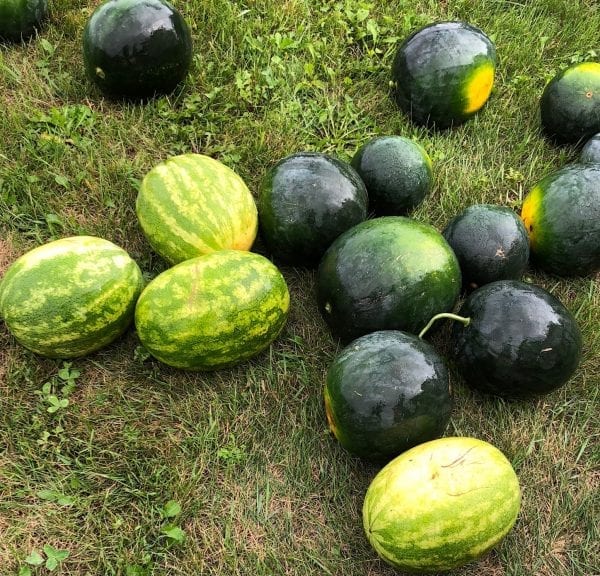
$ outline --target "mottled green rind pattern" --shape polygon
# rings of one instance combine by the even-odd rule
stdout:
[[[539,102],[542,128],[549,137],[560,143],[576,143],[584,141],[600,131],[600,63],[588,62],[584,62],[571,65],[557,74],[545,87]]]
[[[528,234],[521,219],[513,210],[507,207],[487,204],[473,204],[451,219],[442,233],[455,253],[460,264],[463,280],[463,284],[466,289],[472,289],[496,280],[521,278],[528,265],[530,252]]]
[[[579,161],[583,163],[596,163],[600,164],[600,133],[597,133],[586,141],[582,149],[580,154]]]
[[[582,337],[575,317],[555,296],[538,286],[515,280],[502,280],[487,284],[471,293],[459,310],[459,315],[470,318],[470,323],[466,326],[458,322],[453,323],[451,336],[453,357],[461,375],[469,386],[483,392],[509,398],[520,398],[546,394],[566,384],[575,371],[580,361],[582,348]]]
[[[300,152],[284,158],[268,171],[261,183],[258,202],[261,236],[274,258],[288,264],[312,267],[316,265],[333,240],[346,230],[366,219],[368,207],[368,197],[363,181],[350,165],[326,154],[311,152]]]
[[[430,573],[450,570],[464,565],[478,558],[500,543],[514,525],[520,509],[520,489],[518,479],[509,461],[498,449],[486,442],[472,438],[448,437],[427,442],[405,452],[386,465],[374,478],[367,491],[363,506],[363,526],[369,541],[380,557],[396,568],[407,572]]]
[[[497,60],[495,46],[482,30],[463,22],[440,22],[425,26],[412,34],[401,43],[396,52],[391,71],[392,79],[395,85],[393,95],[400,108],[406,112],[412,120],[419,124],[444,128],[463,123],[478,111],[467,111],[468,103],[465,91],[469,83],[481,68],[488,67],[495,71]]]
[[[354,455],[371,460],[385,461],[416,445],[441,436],[449,421],[452,404],[450,393],[448,372],[444,362],[431,345],[414,335],[392,330],[369,333],[353,341],[338,354],[329,366],[324,393],[327,416],[331,430],[342,446]]]
[[[47,15],[48,9],[47,4],[47,0],[0,0],[0,40],[18,41],[29,37],[40,25]]]
[[[106,240],[87,236],[77,236],[54,241],[35,248],[17,259],[8,269],[0,286],[0,314],[12,335],[25,347],[40,355],[56,358],[70,358],[86,355],[105,346],[122,334],[132,321],[136,302],[143,285],[142,274],[136,262],[121,248]]]
[[[192,60],[192,41],[190,28],[179,11],[165,0],[107,0],[98,6],[86,23],[83,33],[83,59],[86,72],[91,81],[104,93],[112,97],[143,98],[170,92],[187,76]]]
[[[139,338],[148,351],[157,359],[176,368],[196,370],[212,370],[235,365],[256,355],[272,343],[284,327],[289,309],[289,292],[282,274],[269,260],[255,253],[230,250],[222,250],[185,261],[163,272],[149,283],[138,300],[135,315],[135,322]]]
[[[317,272],[317,298],[319,309],[334,335],[347,342],[361,335],[378,330],[401,330],[417,334],[435,314],[451,310],[460,294],[461,276],[458,260],[443,237],[433,226],[402,216],[386,216],[365,221],[338,237],[323,256]]]
[[[403,215],[420,204],[429,192],[433,183],[433,176],[431,160],[426,151],[416,142],[402,136],[381,136],[372,139],[359,148],[352,159],[351,164],[365,183],[369,199],[369,207],[378,215]]]
[[[172,264],[217,250],[228,249],[249,250],[255,239],[258,227],[257,209],[253,196],[240,176],[219,161],[200,154],[183,154],[169,159],[157,165],[148,172],[142,181],[136,202],[136,212],[141,228],[155,251]]]
[[[535,187],[541,192],[541,200],[535,213],[531,215],[533,222],[526,222],[526,226],[532,226],[533,230],[528,230],[532,238],[530,247],[532,263],[545,271],[561,276],[585,276],[600,270],[600,164],[575,164],[566,166],[545,177]]]

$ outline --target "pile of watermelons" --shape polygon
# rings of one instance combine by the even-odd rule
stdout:
[[[330,429],[343,447],[357,456],[386,464],[374,479],[364,498],[364,531],[377,553],[394,567],[419,572],[446,570],[465,564],[495,546],[511,529],[520,510],[519,479],[503,454],[488,443],[472,438],[443,437],[452,411],[449,374],[445,358],[423,337],[442,320],[451,320],[450,347],[453,360],[468,386],[509,399],[543,395],[565,384],[577,368],[583,343],[575,317],[557,298],[540,287],[521,280],[529,264],[558,276],[591,275],[600,270],[600,63],[583,62],[561,71],[546,87],[540,99],[541,122],[547,136],[557,141],[584,144],[579,161],[541,178],[525,198],[519,215],[504,205],[474,204],[451,220],[441,232],[406,215],[428,195],[434,176],[428,153],[416,142],[395,134],[366,141],[349,163],[319,152],[297,151],[266,170],[256,199],[239,176],[221,162],[200,154],[181,154],[156,165],[142,180],[136,203],[138,222],[153,249],[171,266],[146,284],[138,265],[124,250],[105,239],[87,236],[65,238],[39,246],[14,261],[0,281],[0,315],[13,337],[32,352],[57,359],[87,355],[111,343],[133,323],[142,344],[157,360],[180,369],[213,370],[239,364],[266,349],[282,333],[291,298],[278,264],[316,268],[316,304],[332,333],[345,345],[330,365],[324,388],[324,405]],[[187,74],[193,53],[190,31],[180,12],[162,0],[107,0],[91,15],[84,32],[84,65],[90,79],[109,97],[144,99],[172,90]],[[417,31],[399,45],[391,70],[397,104],[414,122],[436,129],[446,129],[466,121],[486,104],[493,87],[496,63],[495,46],[482,30],[463,22],[436,22]],[[24,39],[41,25],[48,9],[45,1],[0,0],[0,39]],[[267,256],[251,251],[260,232]],[[461,293],[466,296],[458,312],[454,312]]]

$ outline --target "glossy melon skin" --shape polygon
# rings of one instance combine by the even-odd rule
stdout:
[[[492,445],[479,439],[466,437],[446,437],[420,444],[398,456],[379,471],[367,489],[362,509],[363,525],[368,540],[380,557],[402,573],[439,573],[458,568],[475,560],[499,544],[514,526],[520,510],[521,496],[519,480],[510,462],[502,452]]]
[[[351,166],[329,155],[313,152],[300,152],[280,160],[264,177],[259,191],[258,206],[261,236],[270,252],[276,260],[289,264],[312,267],[316,265],[333,240],[343,232],[366,219],[368,204],[367,193],[363,182]]]
[[[414,446],[441,436],[446,428],[450,417],[452,405],[448,372],[445,363],[432,346],[416,336],[399,331],[378,331],[363,336],[353,341],[335,357],[328,370],[324,392],[325,408],[330,429],[343,447],[354,455],[376,461],[386,461]]]
[[[392,66],[392,79],[395,84],[394,97],[399,106],[415,123],[443,128],[462,123],[479,111],[488,100],[493,86],[496,64],[496,53],[495,46],[483,31],[467,23],[456,21],[429,24],[410,35],[398,48]]]
[[[600,131],[600,63],[592,62],[583,62],[571,65],[557,74],[545,87],[540,100],[540,111],[542,128],[549,137],[560,143],[575,143],[582,142]]]
[[[143,286],[142,273],[137,264],[123,249],[104,239],[88,236],[74,236],[47,243],[31,250],[13,262],[6,272],[0,285],[0,313],[8,329],[19,343],[37,354],[53,358],[72,358],[87,355],[109,344],[124,332],[132,321],[136,302]]]
[[[369,207],[378,215],[400,215],[405,214],[420,204],[431,189],[433,182],[432,160],[422,146],[413,140],[399,136],[380,136],[370,140],[360,147],[353,157],[351,163],[365,184],[369,199]]]
[[[250,250],[257,235],[258,225],[257,207],[252,194],[241,177],[231,169],[217,160],[205,155],[189,153],[171,157],[153,167],[143,178],[136,200],[136,212],[141,228],[155,251],[171,264],[222,249]]]
[[[465,209],[451,220],[442,233],[455,253],[460,263],[464,287],[469,290],[493,281],[505,279],[520,279],[527,267],[529,259],[529,238],[522,220],[510,208],[489,204],[474,204]]]
[[[46,17],[48,12],[47,0],[0,0],[0,40],[17,41],[26,39],[32,35]]]
[[[86,73],[93,83],[104,93],[110,96],[137,99],[170,92],[186,77],[192,61],[192,41],[189,27],[181,14],[167,0],[105,0],[93,13],[87,22],[83,35],[83,54]]]
[[[324,255],[318,267],[316,285],[318,306],[332,333],[347,342],[364,334],[379,330],[400,330],[417,334],[435,314],[451,310],[459,295],[461,284],[460,267],[455,255],[441,234],[431,226],[403,216],[386,216],[365,221],[352,228],[337,238]]]
[[[521,216],[529,236],[532,263],[543,270],[561,276],[584,276],[600,270],[600,164],[578,164],[566,166],[546,176],[534,186],[524,199],[521,210]]]
[[[234,250],[222,250],[186,260],[161,273],[148,284],[140,296],[135,311],[135,324],[140,341],[153,356],[165,364],[181,369],[209,371],[236,365],[256,355],[269,346],[281,332],[287,320],[290,299],[286,282],[279,270],[265,257],[250,252]]]
[[[587,140],[582,148],[579,159],[580,163],[600,163],[600,133],[597,133],[588,140]]]
[[[462,305],[458,315],[470,318],[470,323],[466,326],[457,322],[453,326],[451,335],[454,358],[461,374],[469,386],[480,391],[508,398],[523,398],[546,394],[564,385],[574,373],[580,361],[582,340],[577,321],[570,311],[554,296],[540,287],[515,280],[504,280],[488,284],[472,292]]]

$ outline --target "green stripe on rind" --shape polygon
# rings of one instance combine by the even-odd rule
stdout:
[[[185,261],[167,270],[151,281],[141,294],[136,307],[135,322],[140,341],[154,357],[167,364],[179,368],[195,370],[213,370],[237,364],[254,356],[270,345],[284,327],[289,310],[289,292],[285,281],[279,270],[263,256],[246,251],[222,250]]]
[[[22,345],[43,356],[65,358],[83,356],[103,347],[120,335],[132,321],[136,302],[143,286],[143,278],[138,265],[123,249],[106,240],[88,236],[77,236],[54,241],[35,248],[22,256],[11,265],[4,276],[0,296],[0,312],[9,330]]]
[[[155,166],[143,179],[136,202],[136,211],[140,225],[154,250],[172,264],[220,249],[250,250],[257,233],[258,219],[256,204],[251,193],[241,178],[232,170],[218,161],[200,154],[184,154],[169,159]]]
[[[425,572],[445,571],[461,566],[479,557],[499,543],[514,525],[520,506],[520,490],[518,480],[509,462],[500,451],[485,442],[470,438],[442,438],[413,448],[392,461],[377,474],[367,491],[363,507],[363,523],[366,534],[373,547],[382,558],[395,567],[406,571]]]

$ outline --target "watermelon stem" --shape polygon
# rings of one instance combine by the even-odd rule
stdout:
[[[465,327],[468,326],[471,320],[469,317],[465,317],[461,316],[451,313],[439,313],[432,317],[430,320],[417,336],[422,339],[423,337],[435,322],[440,319],[449,319],[461,322]]]

